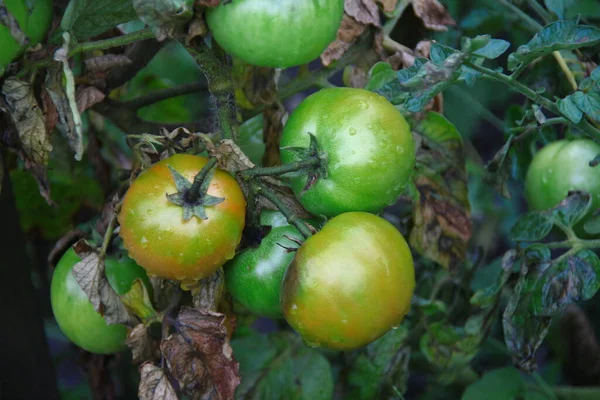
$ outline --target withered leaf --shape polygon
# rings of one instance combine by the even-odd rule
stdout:
[[[158,356],[158,347],[154,341],[150,337],[147,327],[143,324],[139,324],[133,328],[126,339],[126,343],[132,352],[133,362],[137,364],[146,361],[154,359]]]
[[[124,324],[133,326],[136,322],[134,318],[129,315],[127,309],[109,283],[104,273],[105,269],[104,260],[99,257],[99,254],[82,240],[81,240],[74,245],[74,249],[81,259],[73,268],[72,272],[75,279],[89,299],[95,310],[103,316],[108,324]]]
[[[162,41],[168,37],[173,37],[188,20],[192,18],[193,14],[193,3],[179,0],[133,0],[133,6],[140,19],[151,28],[157,40]]]
[[[340,59],[345,53],[354,43],[359,36],[365,31],[366,26],[348,15],[344,14],[340,27],[338,30],[336,40],[330,44],[327,48],[321,55],[321,60],[324,66],[328,66],[333,62]]]
[[[105,97],[105,94],[95,87],[91,86],[82,86],[77,89],[76,94],[76,101],[77,107],[79,112],[82,113],[86,110],[103,101]]]
[[[461,136],[453,125],[441,115],[434,112],[427,112],[423,121],[415,122],[411,126],[417,142],[417,163],[416,172],[413,179],[419,195],[413,211],[414,226],[410,236],[410,242],[414,249],[447,268],[454,269],[466,256],[467,244],[471,236],[470,206],[468,198],[467,177]]]
[[[231,172],[243,170],[255,167],[255,165],[251,161],[233,140],[227,139],[221,140],[215,147],[207,136],[203,138],[203,139],[207,147],[207,150],[211,156],[216,157],[218,161],[218,165],[220,168]]]
[[[34,163],[27,159],[25,159],[25,169],[32,174],[38,184],[38,188],[40,195],[44,198],[48,205],[56,207],[57,205],[51,198],[51,189],[46,167],[42,165]]]
[[[428,29],[439,31],[447,31],[447,26],[453,26],[457,24],[444,7],[444,6],[436,0],[412,0],[413,8],[416,16],[420,18]]]
[[[2,89],[12,120],[17,130],[22,149],[27,159],[36,164],[47,165],[50,153],[52,149],[48,132],[46,130],[45,121],[41,110],[34,95],[32,87],[26,82],[22,81],[15,77],[9,77],[3,84]]]
[[[367,25],[373,25],[379,27],[381,23],[379,15],[379,10],[374,0],[345,0],[344,8],[345,14],[353,18],[360,23]]]
[[[213,311],[217,311],[219,305],[225,293],[225,283],[224,272],[222,268],[219,268],[215,273],[208,277],[200,280],[195,287],[190,288],[193,298],[194,307],[201,309]]]
[[[155,365],[150,363],[146,363],[141,368],[140,372],[141,378],[138,391],[138,396],[140,400],[178,400],[177,394],[170,383],[164,371]]]
[[[101,56],[93,57],[85,60],[84,62],[87,70],[92,73],[104,72],[114,67],[120,67],[128,65],[133,62],[125,55],[121,54],[107,54]]]
[[[43,89],[41,93],[42,106],[45,120],[46,132],[51,134],[58,122],[58,118],[59,118],[57,110],[47,90]]]
[[[233,351],[228,339],[224,314],[198,309],[184,308],[179,314],[174,324],[177,333],[172,335],[161,344],[161,351],[167,362],[172,375],[179,381],[183,390],[194,399],[199,399],[211,394],[218,399],[226,400],[234,398],[235,390],[241,381],[239,375],[239,365],[233,355]]]
[[[236,97],[236,102],[242,107],[248,109],[252,109],[260,105],[267,105],[272,103],[276,100],[277,94],[277,85],[281,73],[278,69],[254,66],[246,63],[239,59],[234,59],[232,71],[232,77],[234,82]]]
[[[262,162],[264,166],[273,166],[281,164],[279,148],[281,133],[286,122],[288,115],[284,107],[280,103],[276,103],[265,109],[263,121],[263,140],[265,144],[265,152],[263,156]]]

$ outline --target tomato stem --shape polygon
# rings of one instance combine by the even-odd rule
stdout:
[[[193,184],[189,190],[184,195],[186,200],[192,203],[197,202],[198,198],[202,197],[205,193],[201,193],[201,189],[204,182],[207,178],[212,170],[216,167],[217,159],[213,157],[209,159],[208,163],[198,172],[194,178]],[[207,189],[209,185],[205,185]]]
[[[296,227],[305,238],[311,237],[313,233],[307,224],[299,217],[291,211],[279,197],[279,196],[266,186],[266,185],[256,182],[253,187],[256,193],[257,193],[265,198],[275,205],[280,212],[286,217],[288,223]]]
[[[238,123],[234,91],[229,66],[218,58],[210,48],[205,43],[200,43],[194,47],[190,46],[185,46],[186,49],[196,62],[204,74],[208,82],[208,88],[215,103],[217,116],[222,136],[225,139],[236,139],[236,132]]]
[[[272,176],[281,175],[293,172],[301,171],[311,169],[316,166],[320,165],[321,160],[315,157],[291,163],[278,166],[271,167],[255,168],[239,171],[239,174],[245,177]]]

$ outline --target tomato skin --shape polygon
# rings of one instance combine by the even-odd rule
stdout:
[[[27,0],[5,0],[4,4],[8,10],[18,22],[20,27],[30,40],[28,46],[33,46],[40,42],[45,36],[50,27],[52,21],[53,7],[52,0],[38,0],[30,3],[35,5],[30,15],[27,4]],[[0,23],[0,68],[4,68],[26,48],[20,46],[11,35],[9,29]]]
[[[308,133],[315,135],[320,148],[327,156],[327,176],[319,178],[311,188],[305,191],[307,175],[292,177],[289,181],[297,197],[307,210],[317,215],[334,216],[345,212],[360,211],[376,213],[395,201],[409,181],[415,162],[415,146],[409,125],[401,114],[384,98],[368,90],[348,88],[323,89],[305,99],[291,115],[284,129],[281,140],[281,157],[283,164],[297,161],[296,156],[284,147],[308,147],[310,139]]]
[[[206,9],[207,22],[214,39],[225,51],[251,64],[264,67],[285,68],[307,63],[317,58],[335,38],[343,16],[344,0],[233,0],[222,2],[218,7]]]
[[[102,354],[109,354],[121,351],[126,348],[127,327],[119,324],[107,325],[103,317],[95,311],[87,296],[83,291],[72,274],[72,269],[81,259],[71,247],[62,257],[56,267],[51,281],[51,302],[54,315],[58,325],[67,338],[78,346],[90,352]],[[145,282],[147,289],[151,289],[145,271],[132,260],[126,257],[119,259],[108,257],[105,261],[105,270],[110,284],[117,294],[125,294],[130,290],[134,280],[138,278]]]
[[[234,298],[255,314],[267,317],[277,318],[282,317],[282,313],[280,303],[281,285],[285,271],[294,257],[294,252],[289,252],[281,246],[295,249],[298,245],[285,236],[299,240],[303,240],[302,234],[294,227],[288,224],[286,218],[279,212],[264,210],[260,216],[261,226],[271,226],[269,233],[263,237],[258,247],[246,249],[237,255],[224,266],[227,288]]]
[[[534,156],[527,173],[525,183],[525,194],[530,208],[534,210],[545,210],[555,206],[566,197],[570,190],[579,190],[587,192],[592,196],[592,211],[600,207],[600,167],[590,167],[589,163],[600,153],[600,144],[588,139],[577,139],[572,141],[564,140],[556,141],[544,147]]]
[[[283,281],[282,308],[286,320],[302,337],[308,345],[325,347],[336,350],[349,350],[361,347],[375,340],[400,323],[409,310],[415,283],[413,259],[409,248],[403,236],[387,221],[375,215],[361,212],[351,212],[342,214],[329,220],[320,232],[307,239],[298,251],[287,271]]]
[[[234,256],[236,247],[240,241],[245,222],[245,211],[246,203],[243,193],[236,180],[225,171],[217,169],[210,183],[208,194],[226,199],[221,203],[206,208],[207,220],[192,217],[189,221],[184,221],[182,208],[172,203],[166,198],[166,194],[176,193],[177,189],[168,165],[172,167],[192,183],[195,176],[209,160],[205,157],[183,154],[176,154],[155,164],[144,172],[133,182],[125,196],[118,219],[121,225],[120,234],[129,255],[151,275],[178,280],[185,284],[191,284],[200,279],[211,275],[228,260]]]

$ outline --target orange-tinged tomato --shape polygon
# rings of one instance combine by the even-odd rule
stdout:
[[[349,350],[364,346],[383,335],[392,328],[399,325],[409,310],[415,285],[414,266],[410,250],[403,236],[387,221],[375,215],[362,212],[350,212],[339,215],[327,222],[321,231],[308,239],[299,249],[283,280],[282,307],[286,320],[302,337],[308,345],[325,347],[337,350]]]
[[[225,199],[219,204],[205,208],[208,219],[204,220],[194,216],[186,222],[183,218],[183,208],[168,201],[166,195],[178,192],[174,179],[168,166],[172,167],[190,182],[208,161],[205,157],[183,154],[177,154],[157,163],[143,173],[133,182],[124,199],[118,219],[121,225],[120,234],[131,257],[151,275],[182,281],[183,286],[190,285],[199,280],[212,274],[228,260],[234,256],[236,247],[240,241],[245,222],[246,202],[242,191],[234,177],[222,170],[217,169],[210,183],[208,194]]]

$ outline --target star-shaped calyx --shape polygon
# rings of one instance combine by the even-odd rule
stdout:
[[[297,172],[300,174],[307,174],[307,179],[305,187],[303,189],[304,192],[311,188],[320,178],[327,179],[327,158],[326,153],[320,150],[316,136],[310,132],[306,132],[310,137],[310,142],[308,147],[299,147],[291,146],[283,147],[280,149],[290,152],[297,158],[301,160],[318,159],[319,161],[318,165],[307,172],[305,170]]]
[[[213,157],[200,171],[195,177],[193,183],[189,181],[176,170],[168,164],[168,166],[177,188],[178,192],[173,194],[167,194],[166,196],[169,201],[183,208],[183,218],[186,222],[195,216],[203,220],[208,219],[205,208],[219,204],[226,199],[214,196],[207,193],[210,183],[215,172],[217,160]]]

